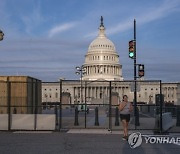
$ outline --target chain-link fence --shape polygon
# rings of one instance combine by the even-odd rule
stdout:
[[[57,130],[77,128],[100,128],[112,130],[121,130],[123,129],[119,114],[120,114],[119,105],[124,95],[128,95],[128,99],[132,104],[134,109],[131,115],[131,119],[129,123],[129,129],[134,130],[134,129],[141,130],[151,130],[155,132],[180,132],[180,107],[175,103],[164,103],[166,97],[163,93],[162,85],[161,81],[137,81],[136,92],[135,91],[134,81],[94,81],[72,80],[62,80],[59,82],[16,82],[0,81],[0,130]],[[136,101],[133,99],[136,93]]]

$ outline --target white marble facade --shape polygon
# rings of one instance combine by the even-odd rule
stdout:
[[[90,84],[87,83],[86,92],[86,101],[89,103],[94,103],[94,101],[107,103],[109,102],[109,82],[93,82]],[[160,93],[160,87],[159,82],[142,82],[139,87],[140,87],[138,92],[137,93],[137,101],[140,102],[144,102],[148,104],[154,104],[155,102],[155,95]],[[59,102],[60,98],[60,88],[59,83],[42,83],[42,102]],[[62,92],[69,92],[71,97],[71,103],[74,104],[80,102],[81,102],[81,85],[79,81],[63,81]],[[164,95],[164,101],[167,102],[172,103],[176,105],[178,100],[179,83],[162,83],[162,92]],[[124,94],[128,95],[129,99],[129,101],[133,101],[134,93],[130,90],[132,90],[131,85],[132,83],[124,81],[120,81],[122,82],[112,82],[112,92],[117,92],[119,96],[119,100],[121,101]],[[83,95],[82,93],[83,99],[84,102],[85,94],[85,83],[83,83],[83,89],[82,87]]]
[[[130,82],[123,81],[122,72],[122,66],[119,61],[119,56],[113,43],[113,42],[108,39],[105,34],[105,28],[103,23],[103,19],[101,16],[101,23],[99,29],[99,33],[97,37],[90,43],[87,54],[85,56],[85,62],[82,66],[85,68],[86,72],[82,79],[83,83],[82,94],[83,97],[82,100],[84,103],[85,93],[85,87],[84,83],[87,82],[86,95],[86,101],[89,103],[100,102],[104,103],[108,103],[109,99],[109,82],[95,82],[98,81],[112,81],[112,92],[116,92],[119,96],[119,100],[121,101],[123,95],[125,94],[129,96],[129,100],[133,102],[134,94],[131,89],[132,86]],[[155,95],[160,93],[160,87],[159,82],[141,82],[140,86],[137,89],[141,90],[137,94],[137,102],[146,102],[147,104],[151,104],[155,103]],[[42,83],[42,102],[59,102],[60,98],[60,87],[59,83]],[[80,81],[63,81],[62,92],[66,92],[70,93],[71,99],[70,99],[72,104],[76,103],[81,102],[81,86]],[[165,102],[170,102],[176,104],[180,98],[179,99],[180,92],[179,87],[180,89],[179,83],[162,83],[162,93],[164,94],[164,98]]]

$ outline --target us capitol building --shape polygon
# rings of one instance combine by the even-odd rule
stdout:
[[[93,40],[90,44],[86,55],[85,56],[85,62],[80,69],[86,71],[82,76],[82,82],[78,81],[72,81],[64,80],[62,83],[62,93],[65,97],[62,99],[62,103],[75,104],[82,102],[84,102],[85,96],[85,87],[86,89],[86,99],[87,103],[92,104],[96,103],[101,104],[108,104],[109,98],[109,82],[107,81],[112,81],[112,87],[111,91],[115,101],[112,101],[112,103],[116,104],[121,101],[124,94],[128,95],[129,101],[133,101],[134,96],[133,87],[133,82],[127,81],[124,80],[122,74],[122,66],[119,60],[119,56],[116,50],[115,46],[112,41],[108,39],[105,33],[105,27],[103,23],[103,19],[101,16],[101,23],[99,27],[99,33],[96,39]],[[144,102],[148,104],[155,104],[155,95],[160,93],[160,84],[158,81],[150,82],[138,82],[137,91],[137,102]],[[42,83],[42,102],[59,102],[60,98],[60,88],[59,83]],[[164,94],[164,102],[172,103],[176,105],[179,100],[180,88],[179,83],[162,83],[162,94]],[[85,80],[86,82],[86,88],[85,85]]]

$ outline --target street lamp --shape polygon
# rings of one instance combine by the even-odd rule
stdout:
[[[0,41],[4,40],[3,39],[4,34],[3,31],[0,30]]]
[[[83,65],[79,67],[78,65],[76,68],[76,74],[79,75],[80,75],[81,91],[81,105],[83,102],[83,98],[82,85],[82,78],[84,74],[85,76],[86,72],[86,68],[83,67]]]

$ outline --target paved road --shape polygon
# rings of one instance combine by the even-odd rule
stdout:
[[[60,154],[119,154],[123,153],[128,154],[145,154],[143,153],[152,154],[180,154],[180,146],[171,144],[148,144],[144,143],[139,147],[135,149],[131,149],[126,141],[121,140],[122,134],[77,134],[57,132],[49,132],[43,133],[39,132],[29,133],[20,133],[4,132],[0,132],[0,153],[3,154]]]

